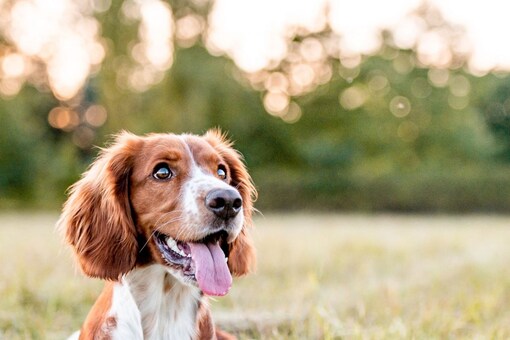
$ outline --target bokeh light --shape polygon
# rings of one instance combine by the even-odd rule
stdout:
[[[300,63],[292,66],[290,71],[292,80],[298,87],[305,88],[309,86],[313,83],[315,77],[315,73],[313,69],[310,65],[304,63]]]
[[[452,56],[449,46],[448,34],[443,30],[436,29],[435,30],[424,33],[419,39],[417,50],[417,54],[418,58],[422,64],[428,66],[447,67],[451,64]]]
[[[95,136],[95,131],[90,128],[86,126],[80,126],[73,132],[72,136],[72,140],[74,144],[83,149],[89,148],[92,144]]]
[[[3,75],[7,78],[14,78],[21,77],[25,74],[27,66],[24,58],[21,54],[15,53],[11,53],[4,56],[1,60],[1,68]]]
[[[390,110],[393,115],[398,118],[402,118],[408,115],[411,111],[411,103],[408,98],[407,98],[403,96],[395,96],[390,102]]]
[[[121,73],[121,78],[119,83],[127,83],[130,89],[139,92],[145,91],[161,81],[164,77],[164,73],[170,68],[173,62],[174,44],[173,46],[174,28],[174,23],[173,14],[171,8],[167,3],[157,0],[150,0],[146,1],[136,0],[127,0],[123,7],[123,13],[127,20],[140,20],[138,32],[139,41],[131,48],[131,55],[133,59],[137,64],[131,67],[127,66]]]
[[[456,110],[462,110],[466,108],[469,104],[469,97],[465,96],[460,97],[453,95],[449,95],[448,98],[448,103],[450,107]]]
[[[451,93],[455,96],[460,97],[464,97],[468,95],[469,95],[471,88],[470,81],[465,76],[461,75],[455,75],[450,78],[449,83],[449,88]]]
[[[198,40],[200,36],[203,32],[205,26],[204,19],[197,15],[193,14],[189,14],[179,18],[176,22],[176,39],[178,43],[181,47],[190,47],[194,45]]]
[[[295,102],[291,102],[288,107],[288,109],[286,113],[281,116],[282,120],[290,124],[296,123],[300,119],[302,115],[302,111],[300,106],[296,103]]]
[[[67,131],[71,131],[80,124],[80,120],[79,116],[77,112],[69,108],[63,107],[54,107],[49,113],[48,117],[48,121],[51,126],[55,128],[60,129]]]
[[[441,69],[433,68],[428,71],[428,79],[433,86],[440,88],[447,86],[449,80],[450,74],[450,73],[448,69]]]
[[[401,118],[410,114],[412,100],[428,98],[436,87],[449,89],[448,104],[454,110],[466,109],[471,91],[470,78],[461,73],[467,70],[478,76],[492,69],[510,69],[510,50],[497,40],[503,30],[484,12],[480,1],[462,3],[457,0],[423,2],[419,0],[393,0],[383,3],[372,0],[341,2],[331,0],[238,2],[234,0],[193,0],[185,7],[174,6],[161,0],[124,0],[118,13],[119,25],[133,25],[138,35],[128,43],[126,54],[117,53],[112,61],[118,88],[142,93],[161,82],[174,62],[175,47],[187,48],[202,42],[212,55],[229,55],[239,68],[238,75],[254,89],[262,92],[263,104],[267,112],[287,122],[297,122],[302,114],[297,98],[311,92],[339,75],[348,86],[339,94],[338,101],[345,110],[355,110],[363,106],[372,95],[384,100],[394,116]],[[95,15],[108,12],[112,6],[112,0],[15,0],[0,3],[0,29],[7,42],[0,46],[0,97],[13,98],[28,81],[41,91],[51,91],[61,102],[60,109],[48,115],[48,120],[53,127],[67,131],[73,131],[84,126],[94,129],[102,126],[108,117],[105,109],[95,105],[79,110],[69,102],[80,96],[90,77],[98,72],[113,43],[103,37],[101,26]],[[427,76],[414,79],[407,97],[397,95],[398,82],[392,76],[392,71],[403,77],[423,67],[428,69]],[[363,75],[362,65],[374,54],[391,61],[392,69]],[[495,8],[489,12],[499,19],[510,6],[488,0]],[[469,14],[481,14],[475,21]],[[79,115],[77,124],[72,112]]]
[[[263,104],[268,113],[277,116],[281,116],[287,112],[288,106],[290,102],[289,96],[282,92],[268,92],[264,97]]]
[[[49,125],[55,129],[61,130],[67,132],[72,132],[72,142],[77,146],[83,149],[87,149],[90,148],[94,140],[96,134],[95,129],[99,128],[104,125],[107,119],[107,111],[102,105],[94,104],[84,109],[80,105],[76,106],[57,106],[50,110],[47,117]],[[76,104],[71,101],[69,104]]]
[[[408,74],[413,70],[414,66],[414,60],[412,56],[405,54],[398,54],[393,60],[392,64],[394,69],[400,74],[404,75]]]
[[[282,73],[278,72],[273,72],[275,73],[272,73],[266,78],[265,83],[265,87],[267,91],[272,92],[287,92],[289,87],[289,81],[286,76]]]
[[[368,83],[369,90],[373,93],[379,93],[383,91],[389,87],[389,82],[386,76],[381,72],[382,73],[376,72],[378,73],[373,74]]]
[[[67,100],[73,97],[82,88],[93,69],[103,61],[105,52],[99,37],[98,21],[91,15],[95,8],[105,9],[110,5],[106,2],[92,1],[79,3],[67,0],[19,0],[8,6],[5,2],[0,5],[0,13],[9,19],[2,21],[1,29],[4,37],[16,48],[17,52],[4,58],[2,62],[2,77],[15,77],[19,79],[15,87],[12,82],[8,83],[2,82],[0,90],[5,95],[15,95],[21,88],[22,83],[29,80],[30,73],[42,69],[46,74],[49,85],[56,97],[63,100]],[[25,67],[31,64],[35,67]]]
[[[107,116],[107,112],[105,108],[103,106],[99,105],[92,105],[85,111],[84,116],[84,120],[91,126],[96,128],[101,126],[106,122]]]
[[[350,87],[343,91],[340,95],[339,99],[341,106],[347,110],[352,110],[356,109],[360,107],[364,104],[368,97],[367,92],[363,87],[355,85],[355,86]]]

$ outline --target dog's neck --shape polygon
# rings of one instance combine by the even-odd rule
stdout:
[[[117,307],[118,323],[123,323],[129,330],[130,326],[137,323],[141,326],[144,339],[191,339],[197,337],[197,317],[202,301],[202,294],[198,288],[185,285],[176,279],[162,265],[152,265],[135,269],[124,276],[121,283],[115,286],[112,307]],[[135,303],[137,308],[135,308],[125,305]],[[134,315],[133,310],[139,311],[139,315]],[[138,318],[138,322],[134,322],[133,318]],[[117,327],[118,331],[125,327]]]

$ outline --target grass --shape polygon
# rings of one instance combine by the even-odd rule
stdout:
[[[215,319],[224,328],[234,332],[241,338],[300,339],[474,339],[510,339],[510,217],[492,216],[438,216],[350,215],[270,215],[257,218],[254,234],[259,254],[258,273],[235,281],[233,289],[227,296],[211,302]],[[70,253],[62,247],[59,237],[53,229],[57,214],[0,214],[0,339],[62,339],[78,328],[102,287],[101,281],[83,278],[74,268]]]

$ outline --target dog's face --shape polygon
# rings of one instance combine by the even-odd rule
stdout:
[[[238,154],[219,133],[212,131],[203,136],[160,134],[139,137],[129,134],[121,134],[110,148],[105,149],[80,181],[73,186],[59,223],[66,233],[67,240],[74,248],[84,272],[91,276],[115,279],[137,266],[157,263],[163,266],[173,275],[184,283],[198,286],[207,295],[225,295],[231,284],[231,274],[240,275],[247,273],[254,264],[254,252],[246,228],[251,223],[252,202],[255,192],[249,176]]]
[[[228,161],[205,139],[194,136],[167,136],[152,136],[145,140],[140,152],[135,156],[131,177],[131,204],[142,232],[149,243],[154,260],[168,267],[175,276],[186,282],[194,282],[198,279],[202,290],[209,294],[217,295],[226,293],[230,285],[231,279],[226,262],[229,254],[228,245],[236,239],[241,231],[244,222],[243,199],[236,187],[238,183],[231,178],[236,164],[229,165]]]

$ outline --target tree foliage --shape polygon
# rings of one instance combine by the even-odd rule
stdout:
[[[490,74],[479,77],[469,74],[461,63],[449,68],[428,67],[421,64],[416,51],[400,49],[393,44],[389,34],[378,54],[361,58],[359,64],[346,66],[341,59],[330,58],[327,62],[330,78],[312,89],[290,97],[290,103],[283,114],[267,114],[266,95],[271,92],[265,88],[261,90],[252,75],[246,75],[227,57],[211,56],[201,43],[177,48],[172,66],[158,83],[138,94],[123,83],[122,71],[134,62],[129,58],[129,46],[137,31],[135,23],[122,23],[110,13],[120,12],[122,2],[113,2],[109,13],[97,14],[109,49],[100,70],[91,76],[84,91],[75,98],[64,102],[32,85],[26,85],[18,95],[4,99],[0,104],[0,207],[25,206],[53,207],[63,202],[65,190],[76,179],[98,152],[92,145],[102,146],[110,135],[124,129],[140,134],[151,132],[185,132],[202,133],[212,127],[220,127],[227,132],[244,155],[260,192],[259,208],[264,209],[360,209],[371,210],[436,211],[507,210],[510,205],[510,173],[507,165],[499,160],[510,156],[510,125],[507,113],[509,89],[507,78]],[[70,111],[77,120],[71,127],[56,128],[51,125],[51,112],[56,107]],[[86,112],[95,105],[103,107],[108,116],[104,124],[91,125]],[[174,2],[172,6],[176,17],[191,10],[186,2]],[[283,62],[266,72],[266,78],[275,73],[285,74],[287,65]],[[290,43],[302,42],[307,36],[295,36]],[[205,18],[207,10],[194,8],[195,12]],[[310,35],[320,40],[331,32]]]

